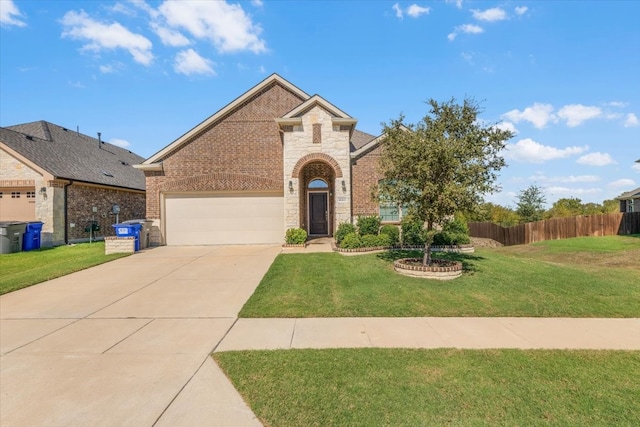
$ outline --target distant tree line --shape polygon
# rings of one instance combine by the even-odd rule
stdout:
[[[516,208],[506,207],[489,202],[481,203],[476,212],[464,215],[468,221],[481,222],[491,222],[505,227],[547,219],[618,212],[619,208],[619,202],[615,200],[604,200],[602,204],[598,203],[584,203],[578,198],[572,197],[559,199],[548,209],[544,208],[546,202],[542,188],[532,184],[526,189],[522,190],[516,197]]]

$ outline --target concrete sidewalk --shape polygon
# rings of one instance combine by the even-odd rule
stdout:
[[[640,319],[539,318],[426,318],[317,318],[295,319],[238,319],[215,351],[308,348],[359,348],[363,347],[400,348],[463,348],[476,349],[499,348],[534,349],[597,349],[640,350]]]

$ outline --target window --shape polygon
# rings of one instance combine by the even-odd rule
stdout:
[[[397,206],[389,205],[385,205],[381,204],[379,210],[379,214],[382,222],[396,222],[400,221],[400,210]]]
[[[35,191],[30,191],[26,192],[26,197],[29,198],[35,198]]]
[[[320,179],[314,179],[308,184],[308,188],[311,189],[328,189],[328,185],[324,180]]]
[[[11,194],[11,198],[20,198],[20,192],[12,192]]]
[[[4,197],[3,196],[3,194],[1,191],[0,193],[0,198]]]

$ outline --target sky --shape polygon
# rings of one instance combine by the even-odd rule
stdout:
[[[147,159],[274,72],[311,95],[317,94],[357,119],[359,130],[379,136],[383,124],[404,114],[406,123],[418,123],[428,112],[426,101],[475,100],[481,104],[481,124],[509,129],[515,133],[503,153],[508,166],[499,172],[500,191],[486,197],[487,201],[514,208],[518,193],[532,185],[543,188],[548,207],[559,198],[573,197],[598,204],[640,186],[640,124],[640,1],[343,1],[128,1],[0,0],[0,127],[43,120],[86,134],[125,147]]]

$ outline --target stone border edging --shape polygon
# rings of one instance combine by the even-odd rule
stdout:
[[[451,280],[461,276],[463,271],[463,267],[461,262],[455,261],[432,259],[432,264],[452,264],[454,265],[441,266],[435,265],[427,266],[406,264],[405,261],[422,262],[422,259],[416,258],[405,258],[394,261],[394,270],[400,274],[407,276],[420,278],[442,280]]]
[[[387,246],[367,247],[350,249],[338,247],[334,241],[332,241],[332,247],[333,251],[340,253],[353,255],[371,253],[386,250],[423,250],[425,246]],[[430,247],[432,252],[470,253],[474,253],[475,247],[472,245],[465,244],[467,245],[435,246]]]

